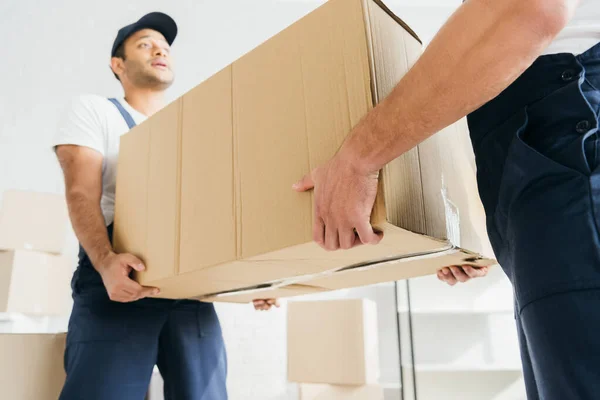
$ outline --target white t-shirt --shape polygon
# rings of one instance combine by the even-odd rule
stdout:
[[[94,95],[84,95],[74,99],[66,113],[53,140],[53,147],[62,144],[67,144],[85,146],[97,151],[103,156],[102,175],[102,189],[101,206],[106,226],[113,222],[117,165],[120,140],[120,136],[129,131],[127,124],[115,105],[106,98]],[[130,113],[136,124],[142,123],[147,117],[134,109],[122,98],[117,98],[121,105]]]
[[[568,53],[579,54],[587,50],[591,47],[600,42],[600,0],[581,0],[580,4],[576,10],[574,17],[549,46],[544,52],[545,54]]]

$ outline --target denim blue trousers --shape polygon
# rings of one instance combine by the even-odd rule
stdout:
[[[74,304],[68,328],[65,358],[66,381],[59,400],[143,400],[147,392],[153,368],[156,364],[163,376],[165,400],[227,400],[226,382],[227,368],[226,353],[219,320],[213,305],[192,300],[144,299],[129,303],[118,303],[110,300],[99,275],[92,266],[85,252],[80,251],[80,260],[72,282]],[[108,233],[112,235],[112,225]]]

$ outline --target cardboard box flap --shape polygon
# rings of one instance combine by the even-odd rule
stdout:
[[[365,0],[365,2],[371,1],[376,4],[384,11],[398,24],[406,31],[415,39],[422,44],[422,42],[418,35],[412,29],[408,24],[407,24],[399,17],[392,11],[380,0]]]

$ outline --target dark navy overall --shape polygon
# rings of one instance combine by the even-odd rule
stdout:
[[[467,117],[477,163],[479,192],[486,211],[488,232],[495,254],[514,287],[517,324],[519,332],[528,399],[559,400],[576,400],[600,399],[600,145],[598,130],[598,115],[600,104],[600,48],[600,44],[577,56],[567,53],[540,56],[518,80],[494,99]]]
[[[212,304],[189,300],[144,299],[129,303],[114,302],[109,299],[100,277],[82,248],[79,255],[79,264],[72,281],[74,304],[68,328],[65,358],[66,382],[59,400],[143,400],[147,392],[153,368],[156,364],[165,380],[165,400],[226,400],[227,359],[219,319]],[[116,100],[112,99],[131,129],[135,124],[130,114]],[[107,228],[112,242],[112,224]]]

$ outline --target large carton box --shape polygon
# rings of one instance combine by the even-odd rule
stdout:
[[[10,190],[2,193],[2,204],[0,208],[0,250],[24,249],[59,254],[63,252],[65,246],[67,231],[69,224],[68,212],[65,197],[57,194],[29,191]]]
[[[378,0],[331,0],[182,96],[121,138],[116,194],[114,244],[117,251],[137,254],[148,268],[135,276],[141,284],[161,287],[161,297],[245,302],[257,296],[289,296],[350,285],[350,281],[372,283],[430,274],[442,266],[456,264],[491,265],[495,261],[479,258],[485,235],[483,212],[477,197],[474,164],[470,164],[467,132],[463,120],[445,130],[458,137],[451,141],[434,140],[398,158],[383,169],[377,199],[372,216],[374,226],[385,233],[384,241],[375,246],[361,246],[347,251],[327,252],[312,242],[313,193],[294,193],[290,184],[333,156],[351,129],[376,104],[387,95],[420,56],[422,46],[415,34]],[[394,259],[383,274],[373,266]],[[313,278],[335,280],[321,286],[308,282]],[[457,243],[475,253],[460,249]]]
[[[54,400],[58,399],[66,378],[63,364],[66,334],[0,334],[0,386],[2,393],[1,398],[15,400]]]
[[[289,303],[287,319],[287,375],[289,381],[300,383],[319,383],[345,385],[363,385],[378,383],[380,373],[379,362],[377,311],[375,302],[364,299],[345,299],[343,300],[311,301],[295,301]]]
[[[299,400],[384,400],[384,391],[382,387],[378,385],[350,386],[318,384],[299,384]]]
[[[35,315],[69,315],[72,306],[70,283],[72,275],[72,269],[65,256],[24,250],[17,250],[13,251],[0,251],[0,312],[15,313]]]

